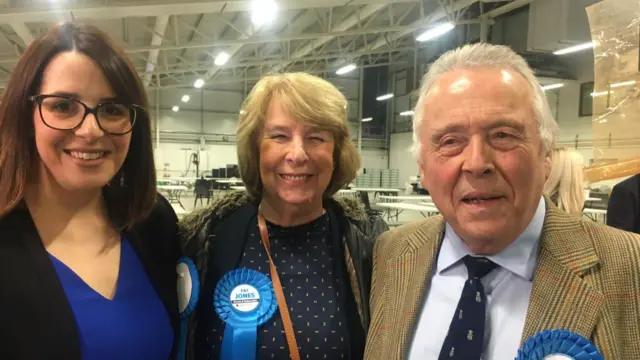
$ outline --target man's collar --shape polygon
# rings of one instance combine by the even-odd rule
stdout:
[[[531,282],[537,260],[539,248],[539,243],[544,223],[546,211],[545,197],[541,197],[535,213],[530,223],[517,239],[501,252],[491,256],[487,256],[487,258],[504,268],[517,275]],[[454,231],[449,224],[446,224],[444,238],[438,258],[437,268],[438,274],[446,271],[456,264],[466,255],[472,255],[465,243]]]

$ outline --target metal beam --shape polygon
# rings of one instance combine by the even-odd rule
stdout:
[[[251,34],[254,30],[252,24],[250,24],[245,34],[240,36],[239,40],[240,42],[230,47],[226,51],[230,56],[230,58],[241,49],[244,44],[247,44],[247,42],[242,42],[242,40],[247,40],[255,37],[255,35]],[[205,75],[204,80],[208,80],[215,77],[219,73],[220,68],[216,67],[212,67]],[[305,11],[303,10],[295,16],[299,21],[306,22],[306,18],[304,16],[310,17],[310,11]],[[289,26],[285,24],[285,27],[280,31],[284,31]],[[257,43],[265,43],[263,41]],[[304,18],[301,21],[300,18]]]
[[[399,26],[377,27],[353,29],[342,31],[314,33],[307,33],[291,34],[279,36],[273,36],[255,35],[245,39],[220,40],[212,42],[190,42],[178,45],[174,44],[155,45],[135,47],[128,47],[124,48],[125,52],[129,54],[136,54],[153,51],[160,51],[219,47],[235,45],[256,44],[286,42],[300,40],[322,40],[345,36],[351,36],[367,34],[388,33],[407,31],[411,32],[416,30],[425,28],[425,24],[415,23],[409,25]],[[14,63],[19,59],[14,57],[0,57],[0,63]],[[479,23],[479,20],[460,21],[458,24],[465,23]],[[297,51],[291,54],[291,58],[296,54],[302,54],[301,48]]]
[[[348,56],[355,59],[362,56],[371,55],[376,55],[412,51],[414,47],[401,47],[396,48],[376,50],[360,52],[353,52],[345,54],[339,53],[330,53],[311,56],[295,59],[276,59],[270,60],[260,59],[256,57],[251,58],[237,59],[227,65],[218,68],[220,71],[237,68],[242,68],[262,66],[276,66],[286,64],[292,64],[309,61],[316,61],[340,58],[344,56]],[[211,65],[205,62],[194,64],[182,64],[188,67],[179,67],[171,69],[154,71],[148,74],[158,75],[162,75],[189,72],[199,72],[211,70]]]
[[[69,7],[61,9],[53,5],[36,8],[14,8],[4,9],[0,16],[0,24],[23,23],[27,22],[42,23],[56,23],[71,17],[76,20],[99,19],[117,19],[127,17],[144,17],[170,15],[179,15],[228,12],[246,12],[251,10],[251,0],[223,0],[179,2],[170,3],[160,0],[150,2],[132,3],[126,5],[120,4],[98,6],[94,5]],[[320,8],[344,6],[345,0],[325,0],[321,1],[311,0],[281,0],[278,5],[281,10]],[[348,5],[378,4],[416,2],[416,0],[352,0]]]
[[[11,25],[13,29],[20,38],[25,44],[27,47],[34,39],[33,35],[24,22],[11,22],[10,26]]]
[[[255,82],[261,79],[262,76],[249,77],[239,76],[234,77],[228,77],[216,79],[215,84],[224,84],[244,82],[244,81]],[[177,84],[161,85],[160,88],[192,88],[192,84],[195,79],[196,78],[192,78],[185,81]],[[384,63],[379,63],[361,66],[359,68],[367,68],[387,66],[394,65],[407,65],[407,62],[382,62]],[[310,71],[304,70],[307,72],[314,74],[332,73],[336,70],[334,68],[324,68]],[[299,71],[303,70],[297,69]]]
[[[368,18],[374,15],[381,10],[385,8],[388,4],[384,4],[380,5],[368,5],[360,9],[340,23],[332,27],[328,37],[324,37],[313,40],[309,43],[295,51],[292,55],[292,58],[299,58],[309,54],[315,49],[325,44],[334,39],[337,33],[346,31],[360,24],[360,21]],[[287,65],[287,64],[274,68],[275,72],[280,70]]]
[[[164,38],[164,35],[166,31],[169,19],[169,15],[164,15],[156,17],[154,30],[151,42],[151,46],[160,46]],[[147,63],[147,67],[146,72],[143,77],[143,83],[145,87],[148,87],[151,80],[152,73],[150,73],[155,67],[158,58],[159,50],[153,50],[149,52]]]
[[[515,0],[512,2],[507,4],[500,7],[487,12],[481,16],[483,17],[490,18],[494,18],[502,15],[506,13],[527,5],[531,3],[534,0]],[[483,2],[487,2],[486,0]]]
[[[444,18],[448,17],[449,12],[455,12],[465,8],[474,4],[478,0],[457,0],[451,4],[450,8],[445,10],[441,6],[422,19],[414,22],[409,26],[422,26],[426,27]],[[361,47],[358,51],[374,50],[386,46],[389,39],[392,42],[412,34],[414,30],[410,28],[403,30],[395,34],[388,35],[386,39],[384,37],[380,37],[375,41],[367,46]]]

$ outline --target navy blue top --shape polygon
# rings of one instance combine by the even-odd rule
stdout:
[[[141,360],[168,360],[171,354],[174,336],[168,313],[163,305],[130,243],[123,238],[121,244],[121,256],[116,293],[112,300],[107,299],[88,286],[76,273],[55,257],[50,255],[76,319],[80,341],[83,360]]]
[[[326,214],[310,223],[294,227],[283,227],[267,222],[272,257],[276,265],[290,313],[293,326],[300,352],[301,359],[349,359],[348,326],[344,306],[345,296],[339,292],[341,282],[348,279],[341,279],[336,270],[336,255],[331,239],[330,217]],[[282,324],[280,312],[276,311],[273,317],[258,329],[257,359],[289,359],[289,352]],[[259,271],[271,279],[269,262],[262,244],[256,220],[250,232],[239,267]],[[198,354],[200,359],[219,359],[225,323],[214,314],[211,328],[204,330],[207,334],[207,354]]]

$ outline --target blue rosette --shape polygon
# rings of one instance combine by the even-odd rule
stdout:
[[[178,279],[177,289],[178,295],[178,302],[180,318],[180,327],[178,340],[178,344],[176,348],[176,360],[184,360],[186,356],[187,326],[189,317],[193,312],[197,305],[199,294],[199,288],[200,286],[198,273],[195,264],[190,258],[183,257],[178,260],[176,268]]]
[[[277,302],[271,280],[265,274],[249,269],[238,269],[225,274],[217,284],[214,293],[213,304],[217,314],[226,323],[225,327],[220,358],[222,360],[232,360],[236,359],[249,360],[256,360],[257,336],[257,328],[273,316],[277,308]]]
[[[550,360],[603,360],[604,358],[594,345],[589,340],[578,334],[565,330],[545,330],[528,339],[524,344],[522,348],[518,351],[518,355],[514,360],[541,360],[545,359]]]

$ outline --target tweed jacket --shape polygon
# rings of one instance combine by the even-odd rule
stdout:
[[[593,342],[607,360],[623,360],[640,359],[640,237],[634,234],[569,216],[552,205],[547,205],[538,261],[534,274],[532,289],[521,344],[539,331],[550,329],[564,329],[580,334]],[[427,292],[445,229],[445,222],[442,216],[434,216],[415,223],[404,225],[382,235],[375,244],[371,299],[371,321],[364,359],[375,360],[407,359],[413,336]]]

